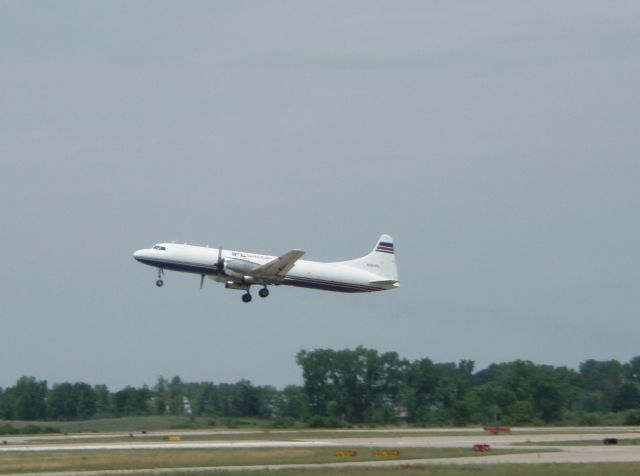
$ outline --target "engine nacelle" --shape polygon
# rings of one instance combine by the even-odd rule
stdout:
[[[249,284],[241,283],[237,283],[233,281],[229,281],[225,283],[225,287],[228,289],[244,290],[248,291],[250,286]]]
[[[260,265],[242,260],[230,258],[224,260],[224,271],[226,274],[235,278],[241,278],[243,279],[254,270],[260,266]]]

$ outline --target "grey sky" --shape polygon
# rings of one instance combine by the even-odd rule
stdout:
[[[0,386],[12,385],[21,374],[56,382],[78,380],[118,387],[154,383],[159,375],[229,383],[246,377],[256,383],[281,386],[302,381],[294,356],[299,349],[368,347],[442,361],[475,360],[479,369],[490,363],[521,358],[549,364],[575,366],[586,358],[627,360],[639,354],[640,196],[640,2],[580,2],[456,1],[347,2],[50,2],[0,1],[0,242],[3,250],[0,271]],[[134,262],[130,253],[155,242],[172,240],[275,254],[302,247],[310,260],[346,259],[367,253],[383,231],[394,236],[402,287],[397,291],[367,295],[345,295],[279,287],[269,299],[241,304],[240,294],[209,282],[199,292],[197,276],[167,273],[163,289],[154,287],[154,270]]]

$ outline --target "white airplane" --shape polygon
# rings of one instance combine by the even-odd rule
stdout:
[[[158,268],[158,278],[155,284],[160,288],[164,283],[162,279],[165,269],[197,274],[201,275],[200,286],[202,290],[205,276],[217,282],[225,283],[226,288],[246,291],[241,298],[246,303],[251,301],[250,287],[253,285],[262,286],[258,293],[263,299],[269,295],[268,285],[286,285],[342,292],[367,292],[380,291],[399,287],[393,240],[389,235],[382,235],[373,249],[368,255],[354,260],[326,263],[301,260],[304,251],[294,249],[279,257],[260,254],[173,243],[159,243],[148,249],[141,249],[132,254],[137,261]]]

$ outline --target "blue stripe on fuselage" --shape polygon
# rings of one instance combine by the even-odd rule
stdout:
[[[138,261],[145,264],[159,268],[176,271],[186,272],[209,275],[217,275],[218,273],[216,266],[199,265],[180,261],[157,260],[146,258],[134,258]]]
[[[383,290],[381,288],[369,286],[331,281],[317,280],[319,279],[304,278],[294,277],[289,275],[284,278],[282,284],[301,287],[339,292],[351,293],[370,292]]]

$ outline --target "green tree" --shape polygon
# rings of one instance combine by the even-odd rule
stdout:
[[[235,405],[236,401],[235,395],[236,391],[236,385],[234,384],[220,383],[217,387],[218,398],[217,402],[218,408],[217,414],[224,417],[228,417],[239,416],[240,414]]]
[[[206,382],[199,385],[194,401],[193,410],[196,415],[219,416],[223,416],[221,410],[220,394],[217,388],[213,383]]]
[[[28,420],[46,419],[46,411],[47,381],[38,381],[33,377],[22,377],[17,381],[16,385],[5,390],[3,397],[4,402],[2,406],[3,412],[9,419]]]
[[[324,416],[328,416],[328,403],[337,401],[337,395],[340,391],[336,387],[334,375],[336,374],[335,355],[335,351],[328,349],[319,349],[311,352],[301,351],[297,354],[296,361],[302,367],[303,373],[304,387],[310,407],[312,415]]]
[[[62,383],[60,384],[54,384],[48,395],[48,417],[55,419],[66,419],[75,418],[77,415],[77,406],[72,383]]]
[[[164,377],[159,376],[156,384],[153,388],[153,408],[154,414],[159,415],[163,415],[167,412],[169,396],[168,393],[168,381]]]
[[[629,382],[621,385],[613,403],[613,411],[619,411],[640,408],[640,392],[637,384]]]
[[[532,379],[533,393],[533,403],[536,411],[545,423],[551,423],[560,419],[565,403],[562,393],[560,384],[555,374],[551,371],[541,372]]]
[[[528,401],[518,401],[509,406],[508,410],[510,417],[510,421],[515,424],[522,425],[529,424],[533,422],[535,418],[535,412],[532,404]]]
[[[184,414],[184,386],[182,381],[179,376],[174,376],[171,381],[168,385],[168,398],[169,410],[172,415],[180,416]]]
[[[320,349],[312,352],[300,351],[297,356],[297,362],[303,368],[304,387],[312,414],[323,416],[332,416],[354,422],[361,422],[373,419],[377,421],[393,419],[399,402],[404,379],[404,374],[407,362],[399,358],[396,353],[380,354],[376,351],[360,346],[353,350],[334,351],[329,349]]]
[[[636,356],[631,359],[628,363],[624,365],[624,375],[626,379],[630,381],[635,383],[640,384],[640,356]]]
[[[114,415],[115,411],[114,412],[113,397],[106,385],[101,384],[94,386],[94,391],[96,398],[96,415],[100,417],[108,417]]]
[[[511,407],[517,400],[515,394],[498,382],[493,382],[485,380],[485,383],[471,387],[465,398],[469,406],[471,413],[471,421],[488,425],[493,425],[500,424],[504,415],[509,415]]]
[[[431,360],[426,357],[417,361],[411,362],[406,370],[405,387],[402,392],[402,400],[403,406],[407,409],[409,421],[420,423],[426,423],[432,407],[435,408],[436,400],[436,391],[439,381],[439,376],[435,366]]]
[[[289,385],[280,392],[276,403],[276,409],[278,417],[287,418],[291,418],[297,420],[305,420],[308,416],[308,402],[306,393],[302,387],[295,385]]]
[[[76,416],[82,419],[86,419],[94,417],[97,411],[97,396],[95,391],[89,384],[78,382],[74,384],[73,388],[76,400]]]
[[[518,400],[525,401],[532,401],[534,392],[534,380],[537,373],[537,368],[532,362],[528,361],[517,360],[506,365],[506,371],[500,379],[505,388],[511,390]]]
[[[114,394],[114,399],[116,416],[137,416],[149,414],[149,401],[151,397],[151,392],[146,385],[139,389],[129,386],[128,386]]]
[[[613,408],[613,404],[619,392],[620,386],[623,382],[624,368],[617,360],[601,361],[590,359],[580,364],[579,370],[583,381],[581,386],[588,391],[597,391],[601,392],[602,398],[601,407],[606,411],[611,411]]]
[[[47,397],[48,407],[48,417],[54,419],[60,419],[91,418],[96,414],[97,404],[96,392],[87,383],[63,383],[61,384],[55,384],[49,392]]]
[[[246,380],[240,380],[235,386],[233,402],[233,407],[237,413],[236,416],[245,416],[256,417],[260,416],[261,405],[260,390],[252,385],[250,381]]]

